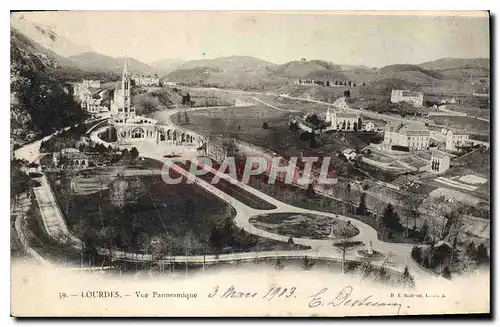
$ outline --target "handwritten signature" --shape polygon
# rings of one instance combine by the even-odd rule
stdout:
[[[393,307],[397,308],[397,314],[399,315],[402,305],[401,303],[397,302],[388,302],[378,301],[373,299],[373,295],[369,295],[358,299],[354,299],[352,286],[346,286],[338,292],[333,298],[327,295],[328,288],[325,287],[315,294],[311,296],[312,300],[308,303],[310,308],[323,307],[342,307],[340,306],[349,307]]]

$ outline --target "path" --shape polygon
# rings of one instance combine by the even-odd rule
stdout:
[[[28,240],[24,232],[24,226],[26,214],[29,210],[32,202],[27,193],[23,193],[16,202],[12,213],[15,217],[15,221],[14,223],[15,229],[24,251],[31,257],[43,264],[50,265],[52,264],[49,261],[45,259],[37,252],[29,246]]]

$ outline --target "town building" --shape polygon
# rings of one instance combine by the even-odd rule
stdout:
[[[384,138],[383,144],[387,147],[397,146],[408,147],[409,150],[421,150],[429,148],[430,136],[430,132],[424,124],[411,124],[395,123],[391,122],[387,124],[385,129]]]
[[[83,86],[89,88],[101,88],[101,82],[98,80],[83,80],[82,83]]]
[[[442,173],[446,171],[450,168],[450,156],[447,154],[443,152],[439,151],[435,151],[432,153],[431,162],[429,167],[429,171],[436,173]]]
[[[421,92],[414,92],[406,90],[392,90],[391,95],[391,102],[394,103],[404,102],[409,103],[416,107],[422,107],[423,105],[423,93]]]
[[[466,146],[470,144],[471,144],[468,133],[462,132],[453,132],[449,129],[446,134],[446,145],[445,149],[449,151],[456,151],[457,147]]]
[[[75,99],[80,105],[82,109],[90,113],[96,113],[109,111],[109,108],[101,104],[104,98],[105,89],[100,88],[100,81],[84,80],[80,83],[73,83],[73,95]]]
[[[52,157],[54,165],[57,166],[63,163],[66,165],[74,167],[87,168],[89,165],[89,161],[88,156],[84,154],[75,148],[64,148],[59,152],[53,153]]]
[[[335,106],[333,107],[329,107],[326,114],[326,123],[331,125],[329,129],[337,130],[354,131],[362,129],[362,122],[359,114],[351,113],[346,112],[346,107],[339,106],[339,107]]]
[[[134,85],[143,86],[160,86],[160,79],[157,73],[153,74],[145,75],[134,74],[132,77],[132,81],[136,84]]]
[[[457,100],[455,98],[452,98],[448,99],[442,99],[440,100],[440,104],[453,104],[457,103]]]
[[[375,130],[375,126],[372,122],[368,122],[364,125],[363,129],[366,131],[373,131]]]
[[[343,155],[349,160],[353,160],[355,159],[357,154],[356,153],[354,149],[348,148],[343,151]]]

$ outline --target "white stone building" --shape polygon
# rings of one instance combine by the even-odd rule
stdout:
[[[83,80],[82,83],[83,86],[90,88],[101,88],[101,82],[98,80]]]
[[[326,122],[331,124],[329,129],[337,130],[356,131],[362,128],[362,123],[359,115],[354,113],[350,113],[346,112],[344,108],[340,108],[329,107],[327,111],[326,118]]]
[[[394,103],[404,102],[409,103],[416,107],[422,107],[423,105],[423,93],[421,92],[414,92],[406,90],[392,90],[391,95],[391,102]]]
[[[447,154],[443,152],[439,151],[434,151],[432,154],[431,160],[429,168],[429,171],[436,173],[442,173],[446,171],[450,168],[450,156]]]
[[[407,147],[411,150],[421,150],[429,148],[430,136],[430,131],[422,124],[418,124],[388,123],[385,130],[383,143],[386,147],[390,147],[394,145]]]
[[[132,79],[135,83],[136,85],[141,86],[159,86],[160,84],[160,80],[158,74],[141,75],[135,74],[132,77]]]
[[[471,144],[468,133],[462,132],[455,132],[455,133],[450,130],[448,130],[446,134],[446,150],[451,151],[456,151],[457,147],[464,146]]]
[[[96,86],[100,86],[100,81],[91,81],[85,80],[81,83],[77,83],[73,84],[73,95],[75,99],[80,105],[82,109],[90,113],[96,114],[94,113],[104,112],[110,110],[106,106],[102,106],[103,96],[106,90],[100,88],[96,88]]]
[[[455,104],[457,102],[455,98],[450,98],[448,99],[442,99],[440,100],[440,104]]]

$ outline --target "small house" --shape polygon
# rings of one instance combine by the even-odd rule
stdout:
[[[439,151],[435,151],[432,153],[431,162],[429,167],[429,171],[436,173],[442,173],[446,171],[450,168],[450,156],[447,154],[443,152]]]

